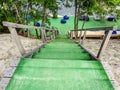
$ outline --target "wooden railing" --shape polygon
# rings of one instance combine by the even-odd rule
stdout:
[[[83,36],[81,36],[82,34],[79,34],[79,35],[77,34],[79,38],[79,41],[78,41],[80,45],[83,45],[85,40],[86,33],[87,31],[90,31],[90,30],[101,31],[102,30],[102,31],[105,31],[106,29],[107,33],[105,35],[103,39],[103,41],[98,52],[98,54],[96,55],[96,58],[99,58],[100,59],[101,56],[103,53],[106,47],[107,47],[110,38],[112,33],[112,31],[111,30],[116,30],[117,28],[116,26],[110,26],[110,27],[87,28],[88,29],[70,30],[69,35],[71,39],[72,39],[76,31],[78,33],[79,32],[79,33],[82,33],[82,31],[84,31]],[[82,38],[81,37],[82,37]],[[82,39],[82,40],[81,40]],[[94,48],[94,47],[93,48]]]
[[[43,41],[44,44],[47,40],[46,36],[46,32],[50,31],[51,33],[52,31],[51,39],[55,39],[57,35],[56,31],[57,33],[58,31],[59,30],[51,29],[52,28],[39,27],[27,25],[18,24],[10,22],[7,22],[3,21],[3,25],[7,27],[8,27],[9,30],[14,41],[15,41],[16,45],[18,48],[22,56],[25,54],[25,49],[24,49],[20,40],[17,34],[16,29],[16,28],[27,29],[35,29],[36,31],[36,29],[41,31],[41,37]]]

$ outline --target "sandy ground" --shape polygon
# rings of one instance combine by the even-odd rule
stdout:
[[[0,76],[2,75],[7,67],[9,67],[10,63],[11,62],[13,61],[11,60],[16,60],[14,59],[20,57],[20,54],[14,42],[13,42],[11,37],[10,34],[0,34],[0,70],[1,68],[0,72]],[[109,43],[106,49],[101,58],[101,60],[106,61],[108,62],[112,69],[112,71],[114,74],[116,79],[119,83],[120,85],[120,39],[111,39],[109,42]],[[102,41],[103,40],[97,39],[86,39],[85,43],[84,44],[85,47],[92,53],[96,56],[97,54]],[[24,47],[27,52],[31,51],[34,48],[38,46],[42,43],[40,40],[33,39],[22,37],[20,35],[20,38]]]
[[[0,34],[0,78],[4,72],[6,68],[8,68],[11,62],[17,58],[19,58],[21,56],[16,46],[16,45],[12,39],[10,34]],[[20,36],[19,36],[21,41],[23,45],[25,50],[26,50],[26,52],[32,51],[35,47],[39,46],[42,42],[39,40],[27,38]]]
[[[120,39],[110,39],[110,40],[104,52],[103,54],[102,52],[101,60],[103,61],[107,61],[111,67],[113,73],[115,77],[119,84],[120,87]],[[102,42],[102,40],[96,39],[86,39],[83,46],[85,46],[85,48],[86,48],[92,53],[96,56],[97,56],[98,51]]]

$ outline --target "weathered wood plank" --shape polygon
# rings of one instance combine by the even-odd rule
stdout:
[[[112,70],[109,64],[107,63],[109,62],[101,61],[102,64],[107,74],[107,75],[109,78],[111,82],[114,87],[115,90],[120,90],[120,88],[119,84],[116,80],[114,74],[113,76]]]
[[[0,84],[0,90],[6,90],[6,88],[8,84]]]
[[[81,44],[82,32],[83,31],[80,31],[79,40],[79,44]]]
[[[41,30],[42,34],[42,38],[44,44],[46,40],[46,35],[45,28],[42,28]]]
[[[104,39],[98,52],[97,57],[97,58],[101,59],[100,58],[108,44],[110,38],[112,33],[110,32],[112,31],[108,31],[108,33],[106,34]]]
[[[93,37],[102,38],[103,40],[104,35],[104,31],[71,31],[68,33],[71,39],[75,37],[75,36],[74,32],[78,32],[79,43],[81,43],[82,38],[84,38],[84,33],[85,35],[85,38],[90,38],[88,37],[95,38]],[[86,32],[87,33],[85,33],[85,32]]]
[[[11,78],[16,68],[14,67],[9,67],[6,71],[4,75],[2,76],[5,78]]]
[[[98,30],[96,31],[101,30],[113,30],[113,26],[110,26],[106,27],[101,27],[89,28],[82,29],[74,30],[69,30],[72,31],[84,31],[89,30],[87,31],[92,30]]]
[[[41,30],[42,34],[42,39],[44,43],[46,40],[46,31],[50,31],[51,32],[58,31],[51,28],[42,27],[38,27],[27,25],[18,24],[10,22],[7,22],[3,21],[3,25],[7,27],[8,27],[9,31],[10,30],[12,37],[16,44],[22,56],[25,52],[25,51],[17,35],[16,29],[14,28],[31,28],[36,30],[37,32],[37,28],[39,30]],[[38,38],[40,38],[38,36],[38,32],[36,33]],[[54,37],[54,32],[53,35]],[[29,35],[29,34],[28,33],[28,35]]]
[[[44,28],[44,27],[40,27],[27,25],[20,24],[9,22],[4,21],[2,22],[4,26],[8,27],[21,28],[29,28],[36,29],[40,29]],[[45,30],[50,30],[51,31],[56,30],[58,29],[47,28],[45,27]]]
[[[16,29],[12,27],[8,27],[9,31],[10,29],[11,35],[12,37],[15,42],[16,46],[17,46],[22,56],[23,54],[24,56],[25,51],[19,38],[17,34]]]
[[[3,21],[3,25],[7,27],[22,28],[28,28],[37,29],[41,29],[43,27],[38,27],[27,25],[18,24],[10,22],[7,22]]]
[[[84,31],[83,38],[81,42],[82,46],[84,44],[86,37],[86,32],[88,31]]]

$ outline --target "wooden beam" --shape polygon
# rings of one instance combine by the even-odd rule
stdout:
[[[82,32],[83,31],[80,31],[79,40],[79,44],[81,44]]]
[[[53,39],[57,38],[56,37],[55,32],[57,31],[53,31]]]
[[[104,38],[100,48],[98,52],[97,57],[97,58],[101,59],[100,58],[108,44],[110,38],[112,33],[109,29],[107,33],[105,36],[105,38]]]
[[[39,39],[38,30],[36,29],[35,28],[37,39]]]
[[[3,21],[3,25],[7,27],[22,28],[28,28],[37,29],[41,29],[41,27],[37,27],[28,25],[16,24],[17,23],[7,22]]]
[[[20,24],[9,22],[4,21],[2,22],[4,26],[8,27],[21,28],[26,28],[39,29],[43,28],[44,27],[39,27],[27,25]],[[56,30],[58,29],[46,28],[45,26],[45,30],[50,30],[51,31]]]
[[[4,26],[8,27],[19,28],[29,28],[36,29],[40,29],[45,28],[43,29],[50,31],[54,31],[58,29],[47,28],[45,27],[39,27],[27,25],[20,24],[9,22],[4,21],[2,22]]]
[[[43,43],[45,42],[44,37],[44,32],[42,28],[41,31],[41,36]]]
[[[80,31],[93,30],[113,30],[113,26],[108,26],[110,27],[101,27],[89,28],[82,29],[74,30],[70,30],[73,31]]]
[[[19,50],[22,56],[23,54],[24,56],[25,51],[19,38],[17,34],[16,29],[12,27],[8,27],[8,28],[11,33],[11,35],[13,39],[15,42],[15,43]]]
[[[42,35],[42,39],[44,44],[46,41],[46,35],[45,28],[43,28],[41,29]]]
[[[88,31],[84,31],[83,38],[81,42],[82,46],[83,45],[86,38],[86,32]]]
[[[107,75],[111,82],[114,88],[114,90],[120,90],[120,88],[119,84],[115,78],[114,74],[113,74],[111,66],[107,63],[109,62],[103,61],[101,61],[102,65],[104,68],[107,74]]]
[[[41,30],[42,34],[42,37],[43,43],[46,42],[47,38],[46,40],[46,31],[44,30],[55,32],[53,31],[58,31],[51,28],[42,27],[38,27],[27,25],[18,24],[10,22],[7,22],[3,21],[3,25],[7,27],[8,27],[8,28],[11,33],[11,35],[16,44],[16,45],[18,48],[22,56],[23,55],[25,54],[25,51],[20,40],[18,36],[15,28],[31,28],[36,30],[36,31],[38,30],[36,29]],[[36,33],[38,38],[38,32],[37,32]]]
[[[55,29],[49,28],[45,28],[45,30],[52,31],[57,30]]]

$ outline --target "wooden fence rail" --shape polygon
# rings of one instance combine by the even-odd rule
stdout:
[[[55,33],[58,31],[50,28],[42,27],[31,26],[29,25],[18,24],[10,22],[3,21],[3,25],[7,27],[8,27],[9,30],[13,39],[14,40],[16,45],[18,48],[18,49],[23,57],[24,53],[25,55],[25,49],[24,49],[20,40],[17,34],[16,29],[17,28],[27,29],[25,28],[30,29],[36,29],[34,30],[38,29],[36,30],[41,30],[41,36],[44,44],[46,41],[46,32],[44,31],[48,30],[46,31],[51,31],[53,33],[52,37],[53,35],[53,39],[55,39],[56,35],[55,37],[56,34]]]
[[[104,37],[103,40],[102,44],[101,45],[97,55],[96,54],[96,58],[99,58],[100,59],[102,54],[103,54],[104,51],[107,46],[112,33],[111,29],[112,30],[116,30],[118,28],[116,26],[112,26],[108,27],[102,27],[90,28],[84,29],[74,30],[70,30],[69,35],[72,40],[73,37],[75,32],[81,33],[82,32],[80,31],[84,31],[83,37],[82,35],[83,39],[81,41],[81,38],[79,38],[79,44],[84,44],[85,39],[86,35],[86,31],[92,30],[99,31],[99,30],[102,31],[100,30],[104,31],[107,30],[107,32]],[[81,36],[78,35],[78,37],[81,37]],[[79,34],[81,35],[83,34]],[[97,36],[97,35],[96,34],[96,36]],[[93,46],[93,48],[94,48],[94,47]]]

